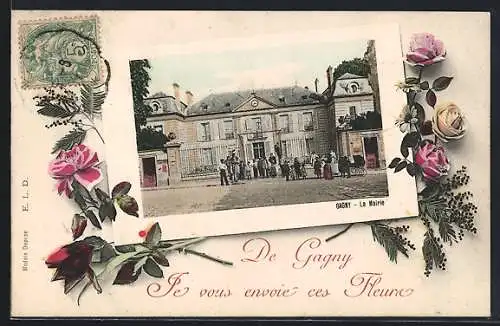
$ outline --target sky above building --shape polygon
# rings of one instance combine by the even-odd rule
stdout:
[[[330,65],[334,68],[344,60],[349,60],[357,57],[362,58],[367,46],[367,40],[345,42],[328,42],[304,44],[293,44],[277,46],[266,45],[258,48],[205,53],[193,53],[178,55],[172,55],[156,58],[149,58],[151,66],[150,73],[151,81],[149,86],[150,96],[160,91],[173,96],[172,83],[180,84],[181,94],[188,90],[193,93],[195,102],[212,93],[264,88],[281,87],[298,85],[303,87],[308,86],[310,90],[315,90],[314,79],[319,78],[318,91],[322,92],[327,86],[326,75],[326,69]]]

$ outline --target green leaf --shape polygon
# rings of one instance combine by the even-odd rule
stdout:
[[[81,210],[85,211],[87,208],[87,204],[85,200],[81,194],[81,193],[75,190],[73,193],[73,196],[76,203],[77,203]]]
[[[405,244],[401,238],[387,225],[377,222],[373,222],[375,223],[370,223],[373,239],[379,243],[385,250],[391,262],[397,263],[397,258],[398,252],[402,253],[405,257],[409,258],[408,250],[405,246]]]
[[[429,89],[429,83],[427,81],[423,81],[425,82],[420,83],[420,87],[422,90],[426,90]]]
[[[92,262],[95,263],[104,263],[117,256],[116,252],[111,244],[106,244],[106,245],[99,249],[97,249],[93,250],[92,257]]]
[[[130,182],[125,181],[119,183],[113,188],[112,193],[112,198],[116,198],[120,196],[128,194],[131,188],[131,186]]]
[[[128,195],[122,195],[117,198],[117,202],[120,209],[129,215],[139,217],[138,212],[138,205],[135,199],[132,197]]]
[[[99,206],[99,216],[101,221],[104,221],[108,217],[111,221],[115,221],[115,218],[117,214],[117,212],[112,201],[108,201],[103,203]]]
[[[444,242],[449,242],[450,246],[452,243],[452,241],[456,241],[456,232],[453,226],[445,216],[442,216],[439,221],[438,226],[439,224],[439,231],[440,235]]]
[[[132,252],[136,250],[136,247],[133,245],[118,245],[120,246],[116,246],[115,249],[117,251],[120,253],[125,253]]]
[[[423,198],[423,200],[429,200],[439,195],[441,191],[441,187],[439,183],[437,182],[432,182],[434,183],[430,183],[426,184],[426,187],[418,194],[421,195]]]
[[[128,261],[135,256],[141,254],[149,249],[145,248],[141,248],[136,251],[132,252],[124,253],[116,256],[107,262],[105,269],[102,274],[109,273],[116,269],[119,266]]]
[[[103,229],[102,228],[95,214],[92,210],[88,209],[85,212],[85,216],[89,219],[93,226],[94,226],[99,229]]]
[[[64,106],[57,105],[47,101],[45,101],[37,105],[42,107],[36,111],[38,113],[45,116],[56,118],[66,118],[72,115],[72,112],[63,107]]]
[[[407,158],[409,155],[409,151],[407,145],[402,142],[400,146],[400,151],[404,158]]]
[[[143,266],[144,271],[149,275],[156,278],[163,278],[163,273],[162,269],[159,266],[153,259],[149,258],[148,258]]]
[[[433,89],[429,89],[426,94],[426,101],[429,106],[434,107],[437,101],[437,99],[436,94],[431,90]]]
[[[116,256],[117,256],[116,252],[113,246],[105,240],[100,237],[96,236],[90,236],[92,237],[87,237],[81,241],[83,241],[93,247],[93,251],[92,262],[96,263],[100,263],[105,262]]]
[[[123,285],[132,283],[136,281],[141,273],[141,269],[135,270],[134,268],[135,262],[131,261],[122,265],[122,266],[117,274],[115,279],[113,283],[113,285]]]
[[[402,170],[407,166],[407,162],[405,161],[401,161],[396,167],[394,171],[394,173],[400,172]]]
[[[100,237],[96,236],[89,236],[82,240],[84,242],[91,246],[95,249],[100,249],[105,246],[108,242]]]
[[[450,77],[442,76],[433,81],[432,88],[433,89],[436,91],[441,91],[447,88],[451,82],[453,78],[454,77]]]
[[[388,166],[390,168],[395,168],[397,165],[401,160],[401,158],[397,157],[393,159]]]
[[[89,114],[100,114],[102,110],[102,106],[104,102],[106,96],[106,92],[104,90],[100,90],[99,87],[95,87],[91,85],[87,84],[83,84],[80,90],[81,97],[82,107],[85,112]]]
[[[98,199],[102,202],[109,202],[110,200],[110,199],[109,195],[99,188],[95,188],[96,195]]]
[[[158,251],[155,251],[152,256],[155,261],[160,265],[166,267],[170,267],[169,262],[165,255],[162,253]]]
[[[418,132],[411,132],[409,133],[408,133],[403,137],[401,146],[404,146],[408,148],[413,148],[417,145],[419,140],[419,136]]]
[[[158,222],[156,222],[150,229],[147,234],[145,239],[145,243],[152,245],[157,245],[161,239],[162,234],[160,226]]]
[[[428,231],[424,234],[424,239],[422,249],[423,256],[425,261],[429,262],[437,267],[442,263],[445,256],[439,244],[432,234]]]
[[[409,163],[408,165],[407,163],[406,169],[408,174],[413,177],[416,175],[417,171],[416,167],[414,163]]]
[[[74,145],[76,145],[81,144],[84,140],[86,136],[86,130],[77,129],[73,129],[66,135],[56,142],[52,150],[52,154],[54,154],[61,150],[68,150],[72,149]]]
[[[99,262],[105,262],[116,256],[117,256],[116,252],[111,244],[106,244],[101,250],[101,258]]]
[[[72,183],[72,186],[75,192],[79,193],[84,200],[85,202],[89,202],[93,204],[96,204],[96,202],[92,197],[92,196],[88,190],[87,189],[87,188],[80,184],[78,181],[74,180]]]

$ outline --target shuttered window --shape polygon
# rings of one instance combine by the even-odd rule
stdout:
[[[201,141],[209,141],[211,140],[210,123],[208,122],[201,122],[198,129],[198,140]]]
[[[224,120],[223,123],[223,128],[224,138],[227,139],[232,139],[236,138],[234,136],[233,121],[231,120]]]
[[[280,115],[279,118],[279,129],[284,133],[289,133],[290,131],[290,121],[288,113],[287,115]]]
[[[303,114],[303,127],[305,131],[310,131],[314,130],[313,120],[313,116],[312,112],[306,112],[304,113]]]

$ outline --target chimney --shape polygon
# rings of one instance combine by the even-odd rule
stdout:
[[[333,89],[332,80],[332,69],[334,69],[330,66],[329,65],[326,71],[327,77],[327,85],[331,93]]]
[[[180,88],[179,84],[175,83],[172,84],[173,88],[174,96],[176,100],[180,100]]]
[[[317,77],[314,82],[315,86],[315,92],[318,93],[318,86],[319,80]]]
[[[191,91],[186,91],[185,94],[186,101],[186,105],[189,106],[193,103],[193,95]]]

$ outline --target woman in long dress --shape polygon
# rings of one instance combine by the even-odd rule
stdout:
[[[339,175],[339,168],[338,159],[334,151],[331,151],[330,156],[331,154],[332,162],[332,174],[335,176]]]
[[[331,180],[332,178],[331,157],[329,156],[328,155],[325,163],[324,168],[323,174],[325,180]]]

